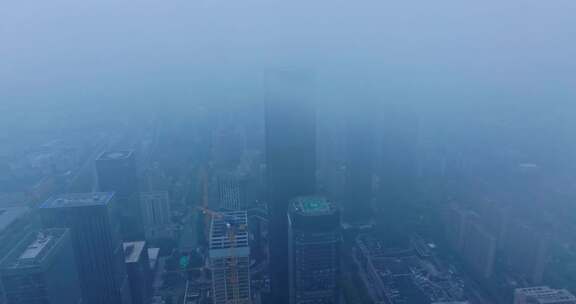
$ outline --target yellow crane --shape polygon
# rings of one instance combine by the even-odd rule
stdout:
[[[228,303],[233,304],[244,304],[240,302],[240,293],[238,279],[237,262],[237,258],[235,253],[236,249],[236,234],[238,231],[242,231],[246,229],[246,226],[244,224],[238,225],[231,219],[230,219],[223,213],[211,210],[205,207],[198,207],[204,214],[208,214],[213,218],[217,218],[222,220],[225,224],[227,228],[227,235],[230,243],[229,248],[229,265],[228,280],[230,284],[232,291],[232,298],[227,301]],[[210,227],[209,226],[205,229],[209,231]]]

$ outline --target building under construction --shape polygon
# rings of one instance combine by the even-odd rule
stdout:
[[[213,213],[210,231],[209,250],[210,266],[212,274],[213,304],[247,304],[251,302],[250,283],[250,250],[248,240],[247,214],[246,211],[233,211],[231,212]]]

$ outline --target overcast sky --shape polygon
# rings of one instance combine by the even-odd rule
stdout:
[[[318,74],[321,98],[336,103],[358,99],[359,92],[385,99],[412,100],[433,106],[458,104],[477,108],[479,104],[521,102],[542,106],[546,102],[558,104],[576,101],[576,0],[485,0],[481,1],[423,0],[315,1],[239,0],[4,0],[0,2],[0,103],[60,105],[71,103],[145,102],[252,101],[261,98],[262,71],[267,68],[293,66],[311,68]]]

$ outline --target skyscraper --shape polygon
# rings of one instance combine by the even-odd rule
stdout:
[[[139,188],[135,154],[133,151],[110,151],[102,153],[96,160],[96,168],[98,179],[99,191],[106,192],[115,192],[119,211],[121,216],[121,227],[123,237],[127,239],[140,239],[144,237],[144,232],[139,200]]]
[[[116,205],[114,193],[82,193],[78,194],[66,194],[52,197],[40,206],[40,214],[43,225],[47,228],[69,228],[80,279],[80,286],[83,296],[84,304],[124,304],[129,303],[129,288],[125,269],[123,248],[119,232],[119,225],[116,219]]]
[[[143,218],[143,223],[145,231],[145,236],[147,240],[154,240],[170,238],[175,238],[175,232],[172,226],[170,200],[169,193],[165,191],[156,191],[154,192],[149,192],[141,193],[140,199]]]
[[[339,303],[340,293],[339,287],[340,275],[340,213],[334,205],[322,197],[308,196],[310,197],[299,197],[293,200],[290,205],[289,218],[289,260],[290,274],[289,278],[290,304],[300,304],[313,303],[334,304]]]
[[[247,214],[246,211],[231,211],[221,213],[221,216],[213,217],[212,219],[209,244],[209,255],[210,267],[212,271],[212,280],[213,304],[226,304],[230,303],[243,304],[247,304],[251,303],[250,283],[250,248],[248,242]]]
[[[151,292],[152,288],[152,276],[148,254],[148,248],[146,242],[142,241],[136,241],[134,242],[127,242],[123,243],[123,246],[127,273],[130,285],[131,296],[133,304],[147,304],[152,294]]]
[[[47,304],[78,304],[82,303],[77,271],[74,254],[72,248],[69,229],[47,229],[31,232],[14,247],[0,265],[0,279],[7,303],[30,304],[42,303]]]
[[[372,190],[372,179],[374,162],[373,158],[375,137],[374,120],[371,115],[357,115],[349,115],[346,136],[346,193],[343,214],[344,221],[355,223],[365,223],[370,220],[372,212],[371,210]],[[370,108],[365,110],[369,112]]]
[[[266,94],[265,115],[266,143],[267,198],[271,213],[270,226],[270,248],[271,282],[275,303],[282,304],[287,303],[288,293],[286,287],[288,282],[287,249],[287,213],[289,200],[297,196],[310,195],[315,192],[316,144],[316,134],[315,111],[312,101],[312,78],[310,74],[298,71],[277,71],[266,74]]]

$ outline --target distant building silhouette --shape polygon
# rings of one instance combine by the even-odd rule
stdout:
[[[135,155],[133,151],[123,151],[108,151],[101,154],[96,161],[96,168],[98,179],[99,191],[106,192],[115,192],[119,211],[121,216],[122,234],[125,239],[142,239],[144,236],[141,207],[139,201],[139,186]]]
[[[169,193],[165,191],[156,191],[154,192],[149,192],[141,193],[140,198],[141,208],[143,215],[143,222],[145,233],[145,238],[148,240],[155,240],[175,237],[175,233],[172,227],[170,202]]]
[[[515,220],[511,222],[507,231],[506,240],[504,248],[505,261],[515,272],[526,279],[533,284],[541,284],[549,257],[551,248],[551,237],[544,232],[539,230],[534,227],[519,220]]]
[[[335,304],[340,302],[340,244],[341,240],[340,227],[340,213],[335,206],[324,198],[310,196],[297,198],[291,201],[289,215],[289,260],[290,274],[289,287],[291,304],[321,303],[328,304]]]
[[[39,207],[40,214],[43,226],[47,228],[69,228],[80,279],[80,286],[82,291],[84,304],[130,304],[130,293],[124,263],[124,251],[120,237],[119,224],[116,218],[116,204],[114,193],[107,192],[105,193],[87,193],[58,195],[49,199]]]
[[[275,303],[284,304],[288,302],[288,241],[287,213],[289,200],[297,196],[314,194],[315,190],[316,151],[316,133],[315,110],[312,100],[312,82],[311,75],[298,71],[275,71],[267,74],[265,79],[266,93],[265,116],[266,145],[267,199],[271,215],[270,224],[270,248],[271,282]]]
[[[346,193],[343,214],[345,221],[361,223],[369,221],[372,215],[371,204],[373,193],[372,189],[373,179],[372,181],[374,161],[375,129],[373,115],[366,115],[362,117],[359,115],[351,115],[348,121],[346,136]]]
[[[34,304],[38,303],[47,304],[78,304],[82,303],[79,281],[69,230],[56,228],[35,231],[29,234],[14,247],[0,265],[0,277],[6,300],[8,304]]]

